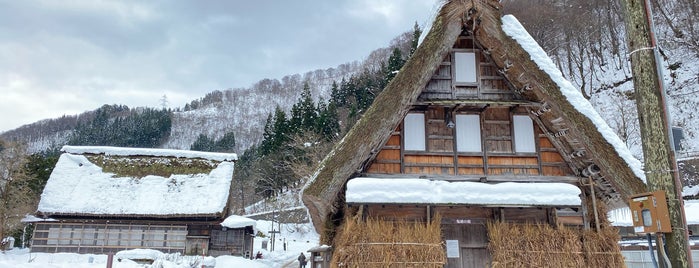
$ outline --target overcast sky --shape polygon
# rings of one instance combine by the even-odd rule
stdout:
[[[210,1],[174,1],[20,0],[0,0],[0,132],[8,130],[43,119],[75,114],[97,108],[104,104],[124,104],[130,107],[144,106],[159,107],[162,96],[166,95],[173,109],[214,90],[249,86],[263,78],[280,78],[286,75],[333,67],[343,63],[363,59],[374,49],[385,46],[400,33],[410,30],[416,21],[423,27],[429,23],[437,9],[437,0],[304,0],[254,1],[232,0]]]

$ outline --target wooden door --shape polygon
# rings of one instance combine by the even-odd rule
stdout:
[[[488,243],[486,226],[483,224],[470,224],[443,224],[442,229],[445,240],[458,240],[459,254],[458,258],[448,258],[446,268],[478,268],[489,267],[490,257],[487,248],[487,243]]]

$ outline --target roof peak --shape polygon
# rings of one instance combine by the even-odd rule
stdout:
[[[199,158],[216,161],[236,161],[238,156],[234,153],[226,153],[206,152],[185,150],[150,148],[136,148],[122,147],[100,146],[69,146],[67,145],[62,147],[61,151],[72,154],[90,154],[124,156],[147,156],[166,157],[189,158]]]

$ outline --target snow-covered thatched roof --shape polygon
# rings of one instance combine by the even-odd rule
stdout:
[[[234,168],[235,154],[227,154],[172,150],[105,147],[82,147],[66,146],[55,167],[43,191],[38,208],[38,213],[44,216],[80,216],[125,217],[135,216],[164,218],[185,217],[223,217],[227,208]]]

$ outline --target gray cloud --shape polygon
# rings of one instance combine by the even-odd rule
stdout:
[[[106,103],[117,103],[132,106],[158,106],[160,97],[166,93],[173,106],[180,106],[213,90],[248,86],[263,78],[280,78],[285,75],[332,67],[365,57],[374,49],[386,45],[395,36],[410,29],[415,21],[422,25],[428,23],[436,9],[434,0],[246,1],[56,1],[46,0],[8,1],[0,0],[0,100],[0,132],[42,119],[94,109]]]

